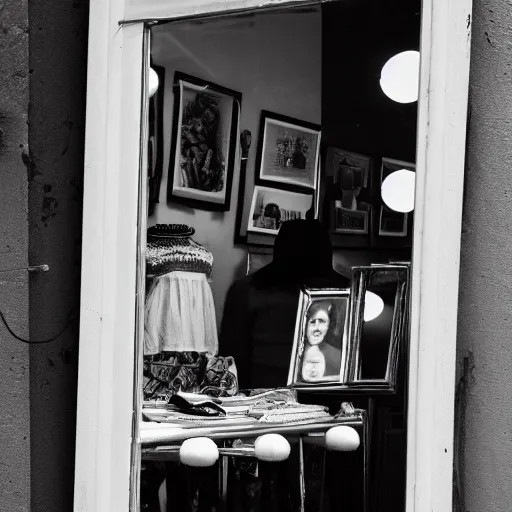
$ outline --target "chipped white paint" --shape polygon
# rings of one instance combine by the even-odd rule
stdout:
[[[139,23],[119,27],[120,21],[163,17],[170,18],[266,5],[306,4],[310,1],[200,0],[91,0],[83,254],[82,299],[75,497],[75,512],[127,512],[129,508],[131,431],[133,406],[137,232],[137,199],[139,152],[143,26]],[[420,89],[414,253],[409,425],[407,464],[407,512],[448,512],[451,508],[453,447],[453,394],[455,375],[455,349],[466,108],[469,60],[469,30],[466,26],[471,10],[471,0],[424,0],[422,19],[422,56]]]

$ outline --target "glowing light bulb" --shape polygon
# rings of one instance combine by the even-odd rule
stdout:
[[[158,89],[159,85],[159,78],[157,74],[153,68],[150,68],[149,71],[148,81],[149,91],[149,96],[150,98],[155,94]]]
[[[254,444],[255,453],[256,459],[264,461],[282,461],[287,459],[290,453],[291,449],[289,442],[282,436],[278,434],[273,433],[267,434],[257,438]]]
[[[385,178],[381,187],[381,196],[385,204],[391,209],[398,212],[405,213],[411,212],[414,208],[415,198],[415,181],[416,173],[406,169],[402,169],[392,173]]]
[[[340,425],[341,426],[334,427],[328,430],[325,435],[325,444],[328,449],[334,451],[354,451],[360,446],[360,437],[357,431],[353,428],[348,426]]]
[[[216,443],[209,438],[203,437],[198,437],[196,438],[190,438],[184,441],[181,446],[179,452],[180,461],[186,465],[194,467],[208,467],[213,465],[219,459],[219,453]]]
[[[366,322],[373,320],[379,316],[383,312],[384,308],[384,303],[381,297],[374,293],[369,291],[367,291],[365,295],[364,320]]]
[[[405,51],[394,56],[386,62],[382,69],[381,74],[380,84],[383,91],[389,98],[399,103],[410,103],[418,100],[419,79],[420,55],[418,51]]]

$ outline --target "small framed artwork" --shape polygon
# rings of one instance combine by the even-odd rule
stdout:
[[[318,181],[319,162],[321,131],[318,125],[262,110],[261,116],[255,178],[255,184],[291,190],[309,189],[316,190]]]
[[[171,152],[169,164],[168,197],[176,202],[196,208],[214,211],[228,211],[230,207],[230,200],[238,137],[238,128],[242,97],[240,93],[176,71],[174,78],[174,107]]]
[[[346,375],[347,342],[350,304],[350,289],[304,289],[300,295],[295,332],[288,378],[288,385],[297,388],[339,387],[345,385]]]
[[[369,235],[371,221],[370,217],[371,211],[371,205],[360,198],[361,191],[370,187],[371,181],[372,160],[370,157],[336,148],[329,148],[327,155],[332,171],[333,184],[338,188],[339,199],[335,199],[332,231],[337,234],[360,235]]]
[[[307,213],[313,206],[313,194],[307,194],[278,189],[259,186],[255,186],[252,199],[247,232],[259,233],[269,235],[277,235],[282,224],[288,220],[305,219]]]
[[[397,212],[389,208],[382,202],[380,206],[378,221],[378,235],[382,237],[391,237],[404,238],[408,236],[409,226],[409,214],[405,213]],[[386,177],[395,172],[402,169],[406,169],[415,172],[415,164],[387,158],[382,158],[379,188]]]

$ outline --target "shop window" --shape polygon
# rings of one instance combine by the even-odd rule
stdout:
[[[446,69],[440,76],[445,96],[433,96],[428,85],[446,26],[461,23],[437,0],[436,25],[430,22],[432,4],[399,0],[252,5],[198,3],[194,7],[129,1],[122,7],[114,2],[108,14],[122,24],[115,32],[107,26],[100,7],[91,10],[93,32],[109,34],[91,44],[113,41],[110,52],[95,54],[105,67],[90,61],[90,97],[103,86],[105,98],[95,96],[88,106],[88,163],[91,173],[86,185],[85,218],[102,222],[99,229],[84,228],[84,274],[77,444],[76,510],[143,510],[157,512],[196,510],[349,510],[357,512],[415,511],[433,502],[436,490],[415,485],[438,471],[446,475],[450,465],[419,467],[420,442],[433,441],[431,464],[441,460],[440,447],[451,441],[449,428],[425,432],[425,415],[441,407],[451,423],[449,398],[454,392],[433,384],[434,401],[426,388],[439,340],[428,337],[442,332],[433,319],[443,324],[442,336],[449,340],[443,376],[449,381],[453,368],[456,290],[439,300],[440,290],[431,287],[458,262],[458,245],[432,229],[459,236],[461,201],[443,201],[443,189],[435,205],[424,205],[432,186],[425,176],[439,176],[438,159],[443,157],[451,190],[461,190],[467,87],[467,62],[461,34],[451,31],[457,79]],[[436,130],[448,127],[457,143],[446,149],[430,130],[437,121]],[[456,96],[450,120],[430,117]],[[443,483],[440,492],[447,505],[452,487]],[[431,252],[442,241],[443,259]],[[93,463],[84,456],[93,449]]]

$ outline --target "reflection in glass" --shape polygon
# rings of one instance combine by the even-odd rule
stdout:
[[[393,172],[386,177],[383,182],[381,188],[382,198],[388,207],[397,212],[408,213],[414,209],[415,181],[416,173],[407,169],[403,169]]]
[[[396,297],[398,280],[396,272],[390,272],[385,275],[373,273],[367,286],[367,293],[372,292],[378,295],[383,300],[383,309],[381,314],[371,322],[364,322],[362,330],[360,345],[360,354],[361,360],[360,379],[385,379],[386,377],[392,335],[393,316]]]
[[[380,82],[382,89],[387,96],[394,101],[401,103],[409,103],[417,101],[418,97],[419,81],[419,74],[420,56],[418,51],[405,51],[394,56],[386,62],[382,69]]]
[[[383,312],[384,308],[384,302],[381,297],[377,294],[371,291],[367,290],[365,296],[364,319],[365,322],[369,322],[373,320],[379,316]]]
[[[266,11],[158,24],[151,26],[151,67],[158,72],[159,83],[150,115],[150,206],[148,220],[146,321],[145,338],[139,345],[144,352],[144,396],[142,428],[142,504],[145,511],[158,512],[223,509],[232,512],[278,508],[282,512],[303,511],[305,495],[308,509],[326,512],[381,512],[403,508],[404,463],[395,468],[396,450],[381,443],[389,402],[400,403],[396,414],[403,414],[405,398],[397,395],[376,396],[375,389],[392,391],[397,349],[401,323],[396,307],[397,290],[403,290],[400,269],[384,277],[374,273],[357,289],[361,330],[359,341],[347,337],[354,313],[349,296],[351,267],[411,258],[413,213],[395,213],[382,202],[381,183],[391,171],[412,167],[415,153],[416,108],[388,101],[376,80],[385,61],[400,48],[416,48],[419,38],[419,0],[389,0],[384,10],[379,2],[362,0],[357,2],[324,2],[323,6]],[[257,461],[253,430],[285,434],[282,426],[272,423],[285,409],[299,407],[310,423],[352,418],[362,445],[353,453],[326,452],[324,448],[291,443],[290,458],[277,464]],[[212,438],[221,454],[234,449],[245,456],[223,456],[205,473],[178,463],[180,444],[186,436],[199,435]],[[375,500],[385,486],[382,469],[394,479],[394,492]],[[376,298],[377,311],[365,310],[365,296]],[[251,388],[283,388],[264,397]],[[240,133],[248,134],[253,143],[240,146]],[[310,431],[303,425],[293,434],[305,436]],[[368,444],[367,433],[373,429],[377,441]],[[342,402],[353,399],[356,391],[353,407],[341,407]],[[302,297],[299,290],[322,290]],[[405,440],[404,428],[396,435]]]
[[[158,89],[159,85],[159,80],[157,72],[152,68],[149,69],[148,84],[148,94],[150,98],[154,96],[154,95]]]
[[[401,344],[404,340],[408,305],[408,266],[390,265],[383,264],[366,267],[354,267],[352,283],[352,321],[350,334],[352,351],[350,363],[352,379],[363,386],[365,382],[369,384],[379,385],[394,390]],[[368,296],[379,297],[382,304],[382,309],[380,314],[370,321],[365,320]]]

